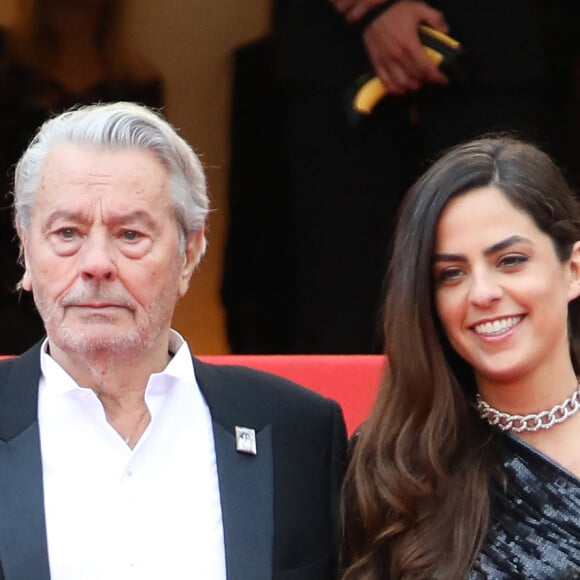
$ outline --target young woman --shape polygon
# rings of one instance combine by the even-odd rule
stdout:
[[[455,148],[433,165],[411,189],[401,209],[390,268],[385,314],[386,354],[390,363],[376,405],[358,437],[345,483],[343,500],[344,580],[503,578],[570,578],[580,571],[580,397],[578,381],[580,367],[580,223],[580,209],[560,171],[546,155],[534,147],[508,138],[478,140]]]

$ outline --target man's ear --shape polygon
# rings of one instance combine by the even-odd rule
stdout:
[[[20,255],[23,265],[25,269],[24,273],[18,285],[18,287],[30,292],[32,291],[32,279],[28,267],[29,262],[27,258],[27,238],[21,226],[17,225],[17,231],[19,239],[21,244]]]
[[[25,271],[19,283],[19,287],[29,292],[32,292],[33,288],[32,287],[32,280],[29,272],[26,268]]]
[[[569,261],[569,271],[570,275],[568,293],[568,300],[572,301],[580,296],[580,241],[576,241],[573,247]]]
[[[186,246],[181,267],[180,274],[179,296],[183,297],[188,290],[191,277],[196,267],[204,253],[206,244],[204,227],[199,230],[189,234],[186,239]]]

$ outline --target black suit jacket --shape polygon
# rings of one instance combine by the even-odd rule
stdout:
[[[193,358],[198,382],[210,409],[213,424],[224,528],[227,580],[321,580],[334,577],[336,565],[335,528],[335,510],[345,462],[346,434],[341,412],[337,404],[281,378],[244,368],[210,365]],[[20,357],[0,362],[0,580],[45,580],[50,579],[43,499],[42,468],[37,412],[38,385],[40,376],[40,353],[38,344]],[[257,456],[236,452],[234,430],[236,425],[255,429],[257,437]]]

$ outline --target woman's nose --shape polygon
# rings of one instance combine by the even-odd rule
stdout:
[[[503,294],[503,289],[494,275],[488,272],[482,273],[481,272],[472,274],[472,282],[469,293],[469,298],[471,303],[479,307],[485,308],[501,298]]]

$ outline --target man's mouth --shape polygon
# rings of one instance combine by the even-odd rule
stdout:
[[[111,303],[104,303],[98,302],[100,303],[85,303],[71,304],[70,306],[74,307],[83,308],[101,309],[110,308],[121,308],[125,306],[121,304]]]

